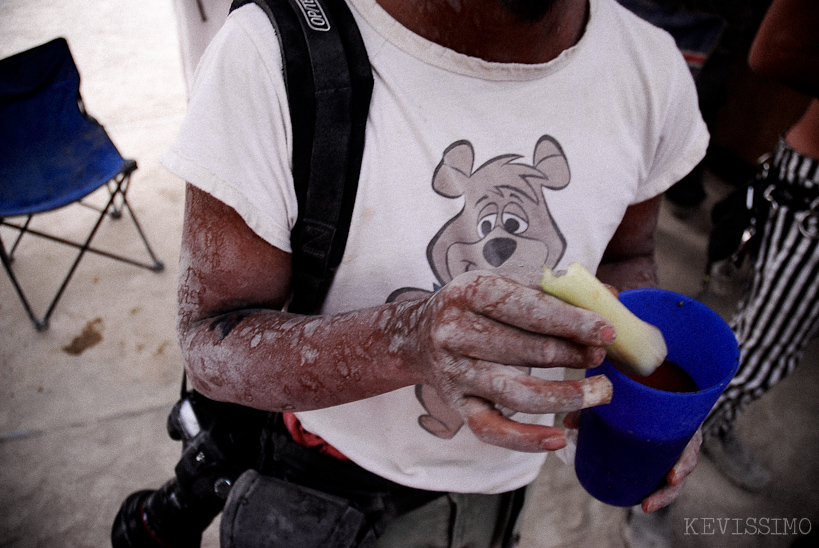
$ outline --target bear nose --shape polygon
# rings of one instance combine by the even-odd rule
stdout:
[[[485,244],[483,250],[483,256],[488,263],[494,267],[497,267],[505,263],[515,252],[517,244],[515,240],[508,238],[495,238]]]

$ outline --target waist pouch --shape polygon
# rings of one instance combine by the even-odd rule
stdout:
[[[383,531],[388,522],[441,496],[446,493],[415,489],[397,484],[370,472],[349,461],[343,461],[302,446],[294,441],[285,428],[280,414],[272,414],[271,425],[265,430],[264,453],[259,470],[246,470],[233,485],[223,510],[220,529],[221,548],[275,548],[287,547],[310,548],[364,548],[372,544]]]
[[[241,475],[232,488],[222,515],[220,530],[220,547],[225,548],[280,548],[284,547],[363,548],[374,545],[375,532],[362,512],[347,499],[298,485],[270,476],[264,476],[253,470],[247,470]]]

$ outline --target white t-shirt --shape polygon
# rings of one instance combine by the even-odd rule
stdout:
[[[511,259],[560,268],[577,260],[594,272],[627,207],[657,195],[688,173],[704,155],[708,141],[690,74],[671,37],[634,16],[611,0],[591,0],[589,22],[580,42],[549,63],[532,65],[491,63],[456,53],[416,36],[394,20],[372,0],[349,0],[367,47],[375,80],[358,192],[345,255],[323,307],[326,314],[383,304],[389,299],[430,292],[467,269],[496,267]],[[188,116],[164,163],[171,171],[234,208],[260,237],[282,250],[290,251],[290,231],[298,214],[291,176],[291,136],[278,39],[265,14],[253,4],[234,11],[207,51],[197,72]],[[518,488],[535,479],[546,455],[514,452],[482,443],[445,408],[430,388],[408,387],[370,399],[298,415],[306,429],[319,435],[361,466],[398,483],[431,490],[494,493]],[[551,424],[552,416],[514,415],[516,421]],[[533,371],[542,378],[562,378],[563,370]]]

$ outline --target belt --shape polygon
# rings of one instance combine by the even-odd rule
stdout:
[[[766,205],[773,211],[784,208],[791,212],[802,235],[814,239],[819,238],[819,160],[805,156],[788,145],[783,138],[779,142],[771,156],[764,157],[760,162],[762,168],[756,186],[764,200],[759,205]]]
[[[360,505],[363,509],[380,507],[390,517],[397,517],[445,495],[445,492],[424,490],[401,485],[371,472],[348,460],[341,460],[297,443],[288,432],[280,413],[272,413],[270,426],[266,429],[264,451],[260,472],[307,487],[346,498]]]
[[[763,190],[763,196],[775,206],[783,206],[793,210],[807,210],[817,208],[815,203],[819,198],[819,160],[807,156],[794,149],[781,137],[773,152],[760,159],[761,171],[760,186]]]

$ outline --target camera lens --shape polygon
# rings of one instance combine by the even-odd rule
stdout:
[[[180,487],[176,479],[172,479],[156,491],[138,491],[127,497],[115,519],[111,538],[113,548],[200,548],[202,533],[221,510],[222,506],[218,500],[205,500],[190,493]]]

